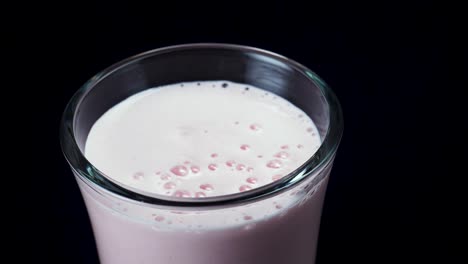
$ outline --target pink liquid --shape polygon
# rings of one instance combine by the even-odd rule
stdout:
[[[226,82],[202,82],[170,86],[149,90],[131,97],[113,108],[100,118],[92,128],[86,144],[86,157],[98,168],[114,180],[139,191],[161,195],[198,199],[247,191],[277,181],[307,161],[318,148],[320,141],[316,127],[307,115],[284,99],[251,86],[247,90],[244,85]],[[246,205],[206,210],[202,208],[191,210],[180,208],[162,208],[126,200],[107,194],[100,194],[81,181],[80,185],[92,222],[101,262],[105,264],[142,263],[204,264],[209,263],[302,264],[314,262],[316,243],[327,177],[316,185],[309,182],[320,175],[314,175],[294,188],[278,195]],[[329,171],[327,167],[317,173],[327,175]]]

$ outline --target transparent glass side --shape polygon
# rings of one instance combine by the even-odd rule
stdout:
[[[185,208],[177,207],[152,207],[147,204],[128,199],[100,190],[93,189],[87,179],[76,175],[92,223],[101,263],[144,263],[149,260],[158,260],[154,263],[221,263],[225,264],[252,263],[278,264],[283,263],[313,263],[320,223],[321,211],[332,162],[320,172],[281,194],[249,204],[228,206],[220,208],[192,207]]]

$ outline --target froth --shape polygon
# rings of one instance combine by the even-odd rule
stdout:
[[[299,167],[311,157],[320,144],[320,138],[313,122],[304,112],[283,98],[255,87],[224,81],[209,81],[169,85],[147,90],[132,96],[110,109],[93,126],[86,141],[85,155],[94,165],[114,180],[142,191],[171,196],[201,198],[236,193],[250,190],[277,180]]]

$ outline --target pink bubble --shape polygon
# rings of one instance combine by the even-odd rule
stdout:
[[[215,164],[209,164],[208,167],[209,170],[214,171],[217,169],[217,165]]]
[[[246,167],[246,166],[242,164],[238,164],[236,167],[237,170],[240,171],[244,170]]]
[[[233,160],[230,160],[226,162],[226,165],[229,167],[231,167],[235,165],[237,163]]]
[[[302,144],[298,144],[297,147],[298,149],[302,149],[304,146]]]
[[[288,145],[284,145],[279,148],[283,149],[289,149],[289,146]]]
[[[188,173],[188,171],[186,167],[181,165],[176,165],[178,166],[174,166],[170,171],[177,176],[186,176]]]
[[[163,173],[160,177],[161,180],[167,180],[171,179],[172,176],[171,175],[167,173]]]
[[[253,172],[254,169],[252,167],[248,167],[247,170],[247,172]]]
[[[250,146],[246,144],[244,144],[240,146],[240,149],[246,151],[250,149]]]
[[[191,168],[190,168],[193,174],[194,172],[195,174],[199,172],[200,170],[200,168],[199,167],[194,165],[195,166],[191,166]]]
[[[279,174],[272,176],[272,180],[275,181],[276,181],[282,178],[283,176]]]
[[[279,152],[273,156],[281,159],[286,159],[290,156],[289,155],[288,153],[284,151],[281,151]]]
[[[164,221],[165,218],[162,216],[156,216],[154,219],[155,221],[160,222]]]
[[[255,131],[259,131],[263,128],[258,124],[252,124],[248,127],[252,130]]]
[[[247,185],[242,185],[239,187],[239,191],[243,192],[246,191],[253,189],[249,186]]]
[[[242,218],[246,221],[248,221],[253,219],[252,216],[246,215]]]
[[[258,179],[254,177],[250,177],[246,179],[246,182],[251,183],[249,184],[254,184],[258,182]]]
[[[174,182],[169,182],[165,183],[163,187],[168,190],[173,189],[177,186],[176,185]]]
[[[206,194],[203,192],[195,192],[195,197],[197,198],[201,198],[206,197]]]
[[[142,180],[144,177],[144,173],[142,172],[135,172],[137,173],[133,174],[133,179],[136,180]]]
[[[210,155],[212,156],[210,157],[214,158],[218,157],[218,154],[216,153],[214,153]]]
[[[207,191],[211,191],[215,188],[210,184],[202,184],[198,187],[200,187],[200,189]]]
[[[270,168],[272,168],[277,169],[282,167],[282,162],[279,160],[275,159],[270,161],[269,161],[266,166]]]
[[[174,192],[173,196],[178,197],[184,198],[188,198],[192,196],[191,195],[189,191],[185,190],[178,190]]]

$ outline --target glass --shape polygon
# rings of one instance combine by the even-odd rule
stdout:
[[[115,64],[93,77],[78,90],[66,107],[61,126],[61,143],[64,154],[76,178],[89,213],[101,263],[106,264],[141,263],[204,264],[208,263],[221,264],[307,264],[314,263],[322,206],[329,174],[343,130],[343,121],[340,105],[334,94],[316,74],[298,63],[279,55],[251,47],[223,44],[188,44],[157,49],[134,56]],[[308,161],[284,178],[267,185],[237,194],[203,198],[176,198],[141,192],[116,182],[98,170],[83,155],[86,138],[94,122],[110,108],[134,94],[150,88],[176,83],[208,80],[224,80],[251,85],[274,93],[288,100],[308,114],[315,122],[323,142],[319,149]],[[261,219],[248,219],[249,213],[260,209],[269,211]]]

